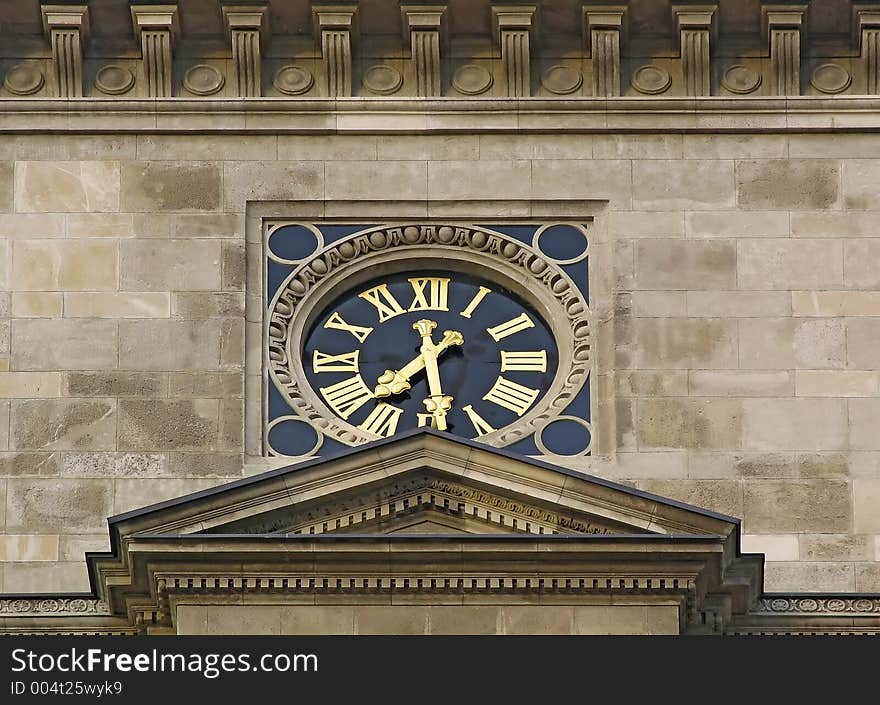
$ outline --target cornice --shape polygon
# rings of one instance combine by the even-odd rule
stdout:
[[[766,98],[588,98],[566,99],[519,98],[468,100],[436,98],[254,99],[67,99],[21,98],[0,100],[0,134],[41,133],[160,133],[394,134],[529,132],[553,133],[594,132],[780,132],[880,130],[880,98],[865,96],[828,98],[810,97]]]

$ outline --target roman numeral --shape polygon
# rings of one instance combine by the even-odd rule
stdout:
[[[547,372],[547,365],[546,350],[536,351],[512,352],[500,350],[501,360],[501,371],[532,371]]]
[[[373,393],[366,385],[359,373],[350,378],[329,386],[320,388],[321,393],[327,403],[339,417],[347,420],[349,416],[373,398]]]
[[[539,390],[532,389],[507,380],[500,375],[492,388],[482,399],[489,401],[515,412],[518,416],[522,416],[534,402],[540,394]]]
[[[471,318],[474,311],[481,302],[491,291],[491,290],[485,287],[481,286],[465,309],[459,315],[466,318]]]
[[[519,316],[491,328],[486,329],[492,338],[497,342],[502,339],[528,328],[534,327],[534,323],[525,312]]]
[[[408,280],[413,289],[414,295],[413,301],[408,311],[433,310],[448,311],[447,301],[448,297],[448,285],[450,280],[446,278],[414,278]]]
[[[405,311],[396,300],[387,288],[387,284],[382,284],[371,289],[358,294],[358,296],[373,305],[377,310],[380,324],[400,314],[405,313]]]
[[[315,350],[313,356],[313,369],[314,373],[332,372],[359,372],[358,363],[359,350],[338,355],[331,355]]]
[[[461,408],[466,413],[474,428],[478,437],[495,431],[495,429],[489,424],[473,409],[472,405],[468,405]]]
[[[435,418],[433,414],[425,413],[417,413],[417,425],[419,428],[426,427],[434,428],[434,420]]]
[[[404,410],[387,403],[379,403],[371,412],[364,422],[357,427],[361,429],[380,436],[389,437],[395,433],[401,415],[403,414]]]
[[[369,327],[363,327],[349,324],[344,321],[338,312],[334,312],[323,326],[327,329],[333,329],[346,331],[353,335],[362,345],[373,329]]]

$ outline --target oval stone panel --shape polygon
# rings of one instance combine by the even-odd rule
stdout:
[[[195,66],[188,70],[185,75],[183,82],[184,87],[190,92],[196,95],[211,95],[217,93],[223,86],[225,82],[224,76],[215,67],[203,64]]]
[[[292,65],[282,67],[276,73],[273,80],[273,84],[278,91],[287,95],[299,95],[307,92],[313,86],[314,80],[313,75],[306,69]]]
[[[763,76],[744,65],[734,65],[727,69],[721,81],[724,88],[731,92],[738,94],[747,94],[756,90],[760,86]]]
[[[583,79],[581,72],[573,67],[561,65],[557,65],[549,68],[545,71],[542,77],[542,86],[551,93],[562,95],[570,94],[576,91],[581,86]]]
[[[811,85],[817,90],[823,93],[830,94],[840,93],[846,90],[850,85],[852,78],[848,71],[838,65],[829,63],[820,66],[815,69],[811,78]]]
[[[631,81],[632,86],[638,91],[645,94],[659,94],[664,92],[671,86],[671,78],[669,73],[661,67],[656,65],[646,65],[636,70]]]
[[[366,88],[374,93],[382,95],[389,95],[398,91],[402,84],[403,80],[400,72],[396,69],[390,66],[384,65],[376,65],[366,70],[363,77],[363,82]]]
[[[490,72],[485,68],[478,65],[471,64],[460,67],[455,73],[452,79],[452,85],[458,91],[466,95],[476,95],[484,93],[492,86],[493,78]]]
[[[116,65],[108,65],[98,71],[95,81],[95,87],[101,92],[110,95],[118,95],[126,93],[133,87],[135,80],[133,73],[128,69],[124,67]]]
[[[19,64],[14,66],[8,71],[4,80],[4,87],[11,93],[18,95],[30,95],[39,91],[44,86],[44,76],[37,66],[30,64]]]

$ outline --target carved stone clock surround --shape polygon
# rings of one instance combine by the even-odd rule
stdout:
[[[472,247],[416,242],[394,247],[394,261],[380,262],[384,247],[348,262],[313,283],[315,303],[292,317],[289,338],[298,340],[310,324],[315,313],[342,287],[348,288],[375,276],[379,267],[386,271],[398,270],[405,265],[420,266],[443,264],[437,248],[454,247],[457,265],[472,273],[484,272],[487,266],[544,316],[560,341],[560,370],[553,385],[536,408],[517,423],[480,440],[502,446],[535,431],[551,419],[562,415],[587,374],[586,384],[591,384],[592,455],[588,458],[565,457],[568,466],[573,461],[586,467],[614,453],[615,428],[613,411],[612,350],[614,309],[611,293],[612,267],[603,202],[577,200],[531,201],[494,201],[484,199],[455,203],[367,201],[249,203],[247,210],[248,266],[247,382],[246,393],[246,451],[249,461],[263,467],[292,462],[288,456],[274,461],[264,458],[264,440],[266,392],[272,363],[265,341],[271,341],[270,320],[262,320],[264,295],[262,279],[256,279],[264,260],[266,235],[273,222],[296,220],[344,223],[373,221],[383,222],[383,228],[457,225],[472,229],[471,223],[490,219],[494,222],[578,222],[588,225],[590,268],[590,298],[588,311],[568,316],[563,304],[548,286],[540,295],[524,281],[533,276],[501,256],[488,256]],[[306,414],[318,415],[328,427],[325,431],[351,444],[373,440],[354,426],[319,415],[324,404],[303,384],[302,395]],[[589,359],[575,360],[572,353],[576,344],[589,343]],[[576,326],[590,327],[587,337],[573,333]],[[517,243],[527,258],[532,249]],[[299,379],[304,380],[300,363],[297,359]]]

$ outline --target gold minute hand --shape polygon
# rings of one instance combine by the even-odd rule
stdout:
[[[421,353],[399,370],[386,370],[377,380],[377,384],[374,391],[374,397],[380,398],[403,393],[411,388],[409,381],[413,376],[425,368],[425,360]],[[437,357],[450,346],[463,344],[463,338],[458,331],[444,331],[444,337],[434,348]]]
[[[449,395],[444,395],[442,391],[437,359],[438,352],[441,348],[442,343],[447,341],[451,344],[463,344],[463,338],[458,331],[445,331],[443,340],[440,345],[434,346],[431,334],[437,324],[433,321],[422,319],[413,324],[413,328],[418,331],[422,338],[421,352],[425,365],[428,380],[430,396],[423,401],[426,409],[433,417],[433,426],[439,430],[447,430],[446,417],[447,413],[451,408],[453,397]]]

